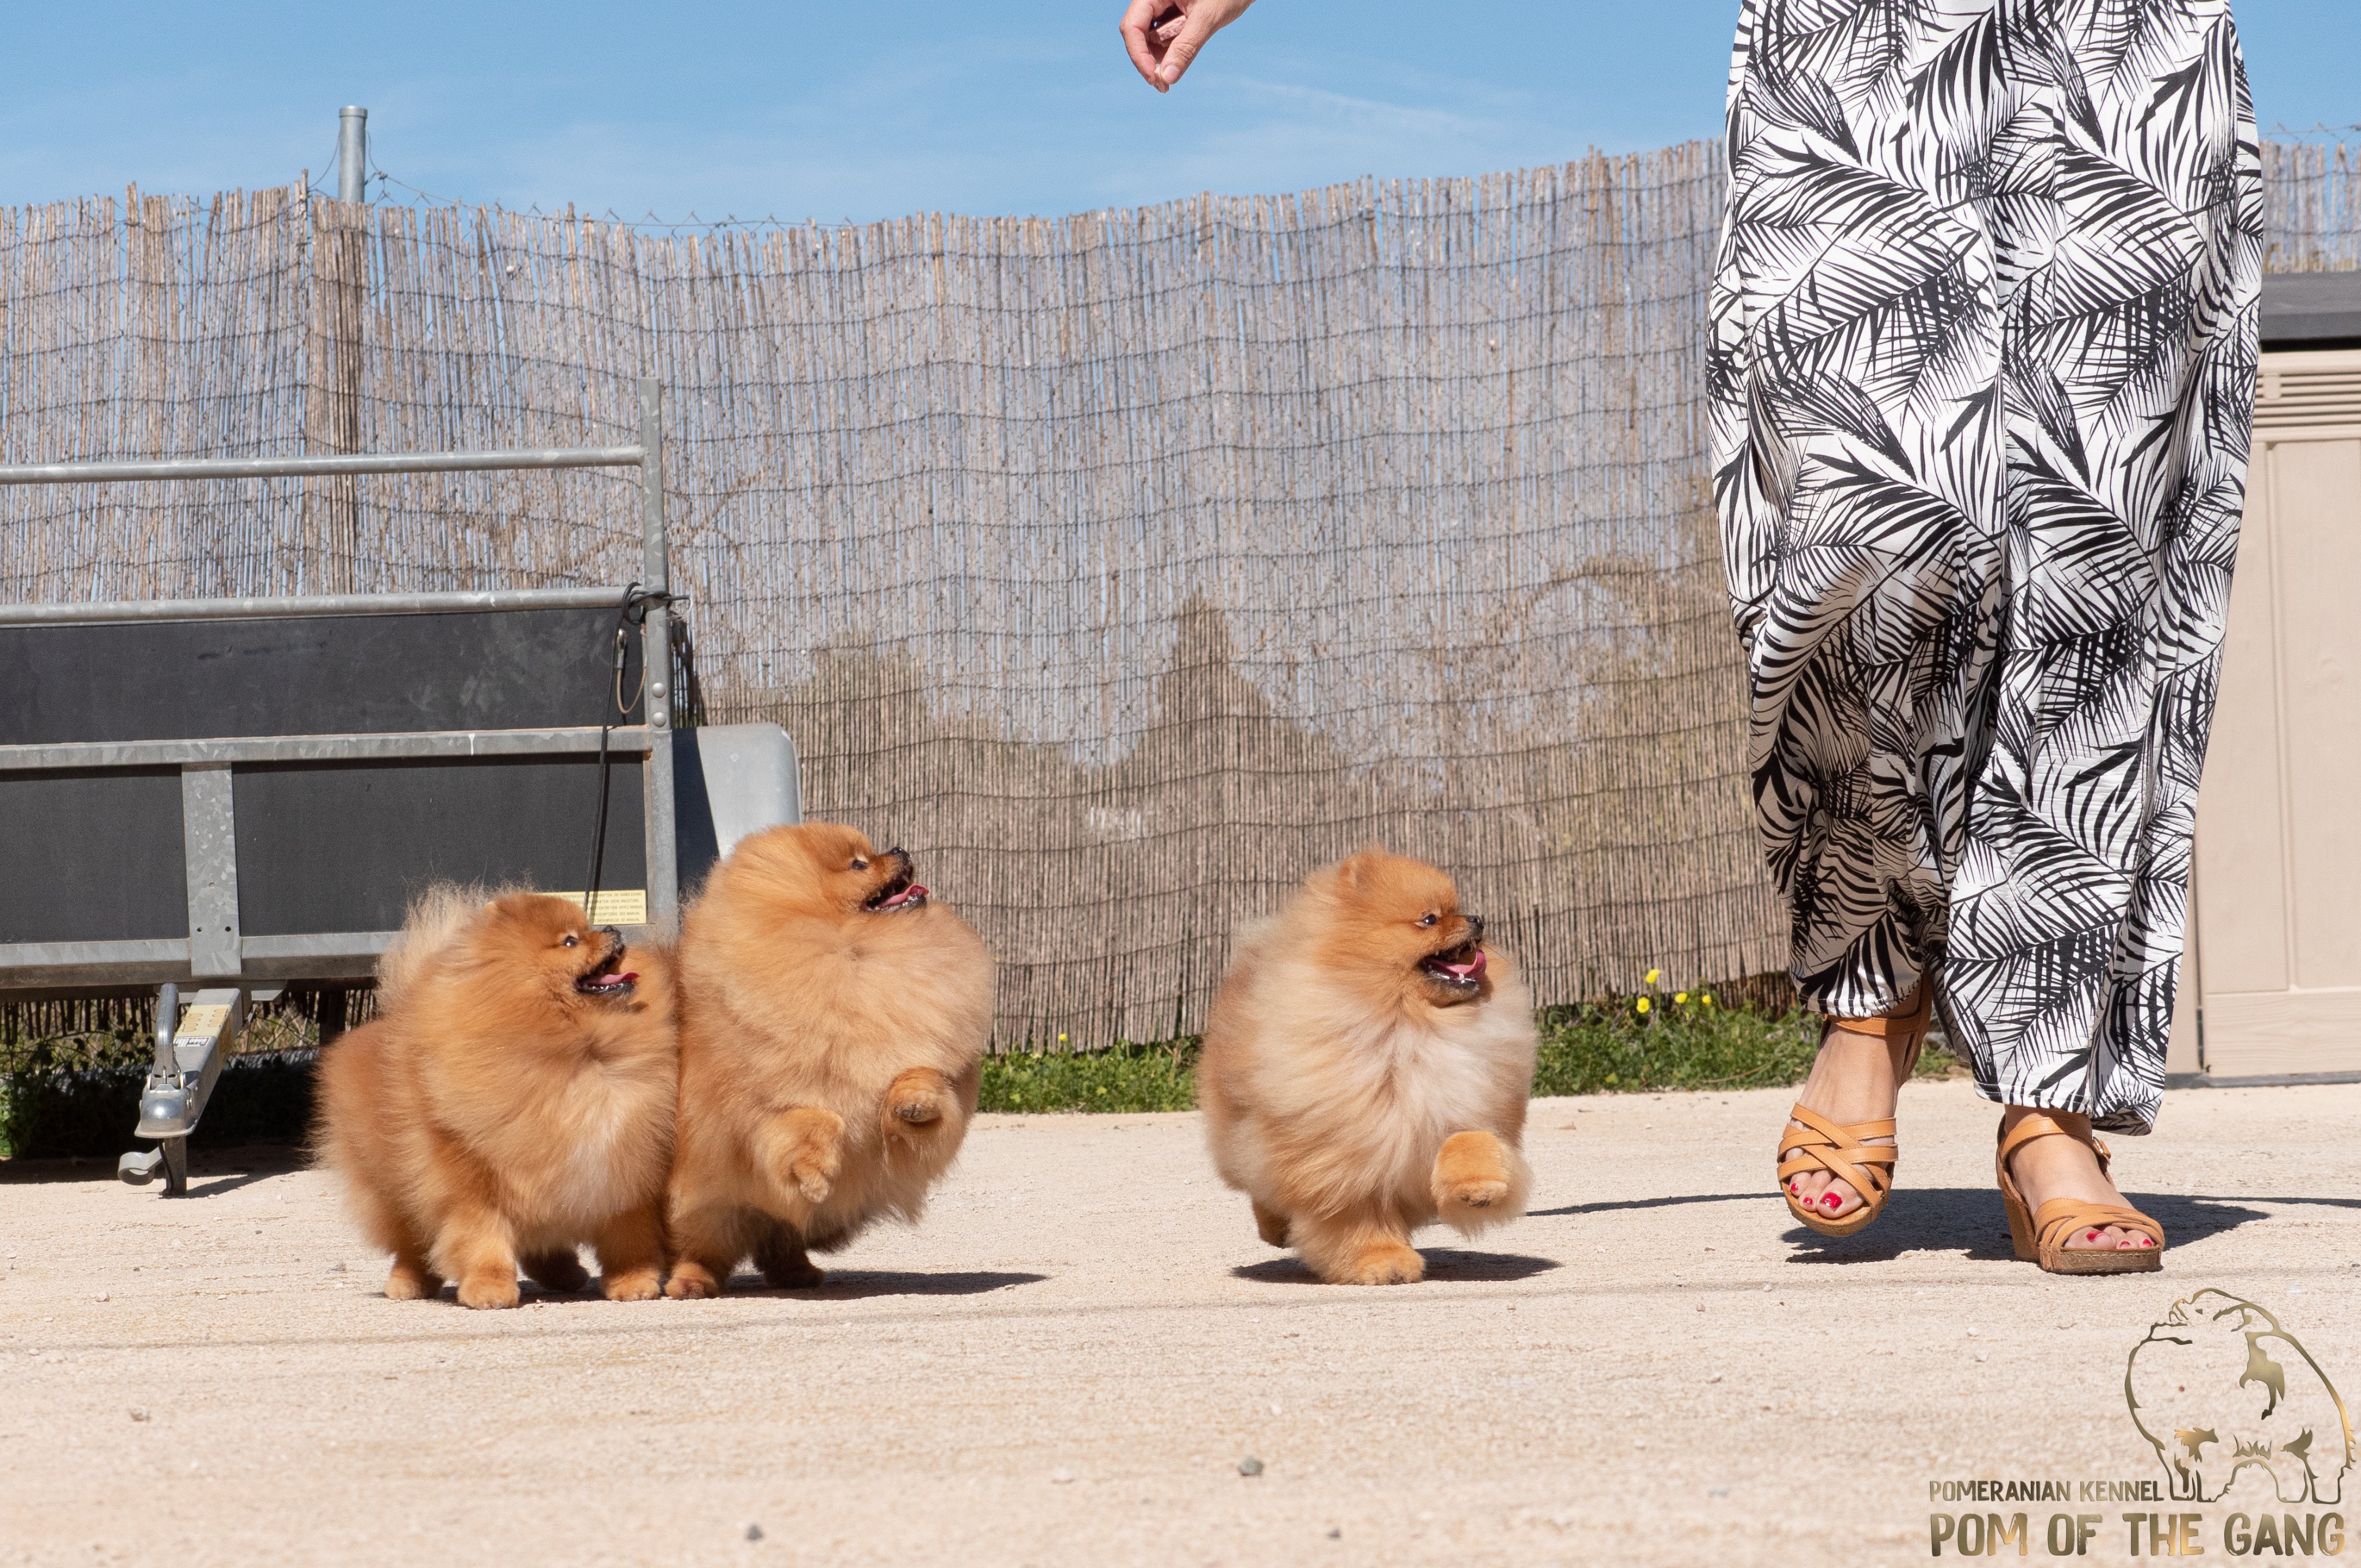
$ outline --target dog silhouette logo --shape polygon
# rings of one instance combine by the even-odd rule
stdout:
[[[2175,1302],[2129,1354],[2124,1387],[2133,1420],[2169,1475],[2172,1499],[2212,1502],[2221,1499],[2240,1472],[2252,1466],[2271,1474],[2280,1503],[2336,1504],[2356,1455],[2353,1431],[2346,1408],[2319,1365],[2268,1310],[2218,1289],[2207,1288]]]

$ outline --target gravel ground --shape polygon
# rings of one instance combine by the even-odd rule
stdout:
[[[1931,1482],[1971,1477],[2162,1480],[2124,1404],[2125,1356],[2176,1297],[2214,1286],[2268,1306],[2352,1397],[2361,1393],[2361,1087],[2185,1091],[2154,1137],[2118,1144],[2125,1185],[2174,1238],[2163,1275],[2055,1279],[2011,1259],[1989,1166],[1994,1112],[1955,1081],[1905,1091],[1901,1191],[1883,1223],[1846,1243],[1796,1230],[1766,1189],[1784,1091],[1538,1101],[1532,1119],[1535,1213],[1474,1246],[1432,1234],[1427,1283],[1378,1290],[1321,1287],[1257,1241],[1245,1201],[1217,1186],[1193,1115],[982,1117],[927,1223],[858,1242],[818,1290],[630,1305],[549,1297],[506,1314],[382,1299],[382,1266],[342,1219],[329,1180],[275,1150],[204,1162],[186,1201],[120,1187],[96,1164],[0,1167],[0,1563],[236,1564],[479,1561],[520,1564],[1565,1563],[1878,1565],[1927,1559]],[[2103,1519],[2092,1560],[2124,1557],[2127,1504],[2081,1503]],[[2200,1508],[2209,1543],[2231,1508],[2274,1504],[2250,1472],[2231,1502]]]

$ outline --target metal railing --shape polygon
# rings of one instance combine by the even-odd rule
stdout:
[[[129,742],[0,745],[0,773],[65,768],[181,765],[192,830],[201,816],[211,832],[189,832],[192,939],[186,942],[88,942],[0,946],[0,982],[119,983],[125,973],[186,951],[194,977],[249,974],[247,958],[284,972],[306,953],[324,952],[342,938],[245,938],[237,932],[234,861],[226,799],[227,768],[232,762],[566,753],[598,750],[598,729],[593,729],[228,738]],[[616,727],[609,738],[617,750],[644,751],[647,901],[650,924],[666,931],[677,923],[678,893],[672,728],[670,576],[664,517],[661,386],[650,377],[640,380],[640,441],[633,445],[272,458],[162,459],[0,466],[0,486],[549,469],[636,467],[640,473],[642,556],[639,582],[646,599],[642,647],[646,695],[644,724]],[[617,588],[568,588],[390,595],[352,594],[0,606],[0,626],[577,608],[616,605]],[[348,934],[379,949],[392,933]]]

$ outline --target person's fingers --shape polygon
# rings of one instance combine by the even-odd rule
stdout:
[[[1164,6],[1162,0],[1132,0],[1121,17],[1119,27],[1129,59],[1143,79],[1160,92],[1168,85],[1159,76],[1158,56],[1161,52],[1160,42],[1152,46],[1148,36]]]
[[[1213,18],[1217,6],[1200,5],[1183,16],[1180,31],[1164,51],[1159,75],[1166,85],[1176,84],[1221,24]]]

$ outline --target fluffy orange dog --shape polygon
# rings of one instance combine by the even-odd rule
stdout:
[[[676,1071],[669,963],[660,952],[631,952],[612,928],[592,928],[577,903],[541,894],[500,895],[443,885],[415,905],[398,941],[380,964],[380,1016],[334,1043],[323,1055],[316,1149],[341,1174],[364,1232],[395,1255],[385,1295],[398,1299],[435,1296],[450,1276],[464,1307],[517,1306],[519,1266],[546,1288],[572,1291],[587,1283],[575,1249],[585,1241],[595,1246],[608,1299],[653,1299],[663,1283],[662,1197],[669,1160]]]
[[[817,823],[774,828],[741,842],[714,872],[684,924],[679,1129],[668,1203],[674,1254],[667,1294],[680,1299],[717,1295],[750,1250],[770,1283],[789,1288],[820,1282],[807,1251],[836,1249],[878,1217],[917,1218],[929,1188],[955,1158],[976,1101],[994,1005],[994,964],[976,933],[913,881],[910,858],[898,849],[879,852],[854,828]]]
[[[1408,1242],[1416,1227],[1438,1219],[1470,1235],[1522,1213],[1531,1180],[1520,1146],[1536,1050],[1532,1000],[1505,959],[1483,949],[1481,919],[1461,914],[1453,882],[1433,867],[1372,849],[1314,874],[1282,915],[1245,930],[1208,1021],[1198,1081],[1214,1159],[1225,1181],[1248,1193],[1260,1235],[1272,1245],[1295,1247],[1310,1268],[1330,1283],[1388,1284],[1420,1280],[1424,1262]]]

